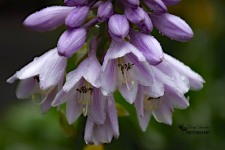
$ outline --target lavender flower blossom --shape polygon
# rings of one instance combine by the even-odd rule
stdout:
[[[57,106],[65,102],[67,102],[67,119],[70,124],[71,124],[83,113],[84,116],[88,115],[88,116],[92,118],[93,121],[98,124],[102,124],[104,122],[104,118],[103,107],[105,97],[101,94],[101,90],[99,88],[101,84],[100,81],[100,74],[101,66],[98,61],[95,55],[96,48],[93,44],[96,44],[92,42],[92,48],[91,52],[88,58],[87,58],[73,71],[67,74],[66,81],[66,82],[62,88],[57,95],[55,99],[52,104],[53,106]]]
[[[99,22],[103,22],[110,18],[113,13],[113,6],[111,2],[110,1],[111,0],[107,0],[109,1],[103,2],[98,8],[98,10],[97,14],[98,20]]]
[[[11,77],[7,80],[8,83],[12,83],[19,79],[20,81],[17,89],[16,94],[18,98],[27,98],[31,96],[32,94],[36,93],[40,93],[41,95],[43,106],[43,110],[47,110],[51,105],[46,106],[46,105],[52,103],[48,101],[52,101],[57,92],[57,87],[60,88],[64,79],[64,76],[67,60],[66,58],[58,56],[57,51],[57,49],[55,48],[46,53],[41,56],[36,58],[30,63],[17,72]]]
[[[139,82],[142,85],[151,85],[154,79],[151,69],[151,67],[144,61],[146,60],[142,53],[137,49],[133,46],[127,42],[123,42],[117,43],[119,42],[112,41],[110,47],[107,52],[106,56],[105,56],[102,68],[102,90],[105,96],[115,91],[117,87],[123,96],[129,103],[133,103],[136,97]]]
[[[167,8],[165,4],[164,4],[162,0],[143,0],[144,2],[153,12],[158,14],[165,13],[167,12]]]

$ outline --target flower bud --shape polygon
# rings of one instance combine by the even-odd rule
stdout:
[[[61,36],[59,39],[57,46],[58,51],[59,55],[64,56],[69,58],[70,57],[82,47],[85,42],[86,38],[86,30],[83,28],[79,28],[71,30],[66,30]]]
[[[193,32],[192,30],[186,22],[179,17],[166,13],[167,14],[157,15],[152,15],[150,16],[152,20],[154,25],[162,34],[167,36],[168,37],[173,40],[182,41],[180,42],[185,42],[189,40],[193,37]]]
[[[167,8],[166,5],[161,1],[163,0],[144,0],[144,3],[155,13],[166,13],[167,12]]]
[[[153,25],[151,20],[149,16],[145,11],[144,14],[144,22],[142,22],[139,24],[138,25],[139,29],[143,32],[149,34],[153,29]]]
[[[68,14],[72,11],[73,7],[61,6],[51,6],[53,7],[48,7],[34,13],[27,17],[23,23],[25,26],[35,30],[42,31],[47,31],[52,30],[63,24],[65,19]]]
[[[125,16],[124,15],[120,15],[116,14],[116,15],[111,16],[109,20],[108,25],[110,35],[114,40],[119,41],[123,40],[128,34],[129,30],[129,23]]]
[[[138,51],[141,51],[147,60],[151,65],[156,65],[163,61],[163,53],[162,48],[160,44],[153,36],[139,32],[134,31],[130,31],[129,36],[130,34],[131,42],[130,40],[131,44],[132,44],[140,50]]]
[[[113,6],[111,2],[109,1],[107,1],[103,3],[99,6],[97,14],[98,20],[99,22],[103,22],[109,18],[113,13]]]
[[[143,22],[144,22],[145,18],[145,12],[142,8],[138,7],[137,9],[130,8],[128,6],[125,10],[125,14],[127,19],[131,22],[135,24],[139,24]]]
[[[89,7],[85,6],[81,6],[83,7],[77,7],[72,10],[66,18],[65,21],[66,26],[68,26],[70,28],[74,28],[78,27],[83,23],[87,16],[89,12]]]

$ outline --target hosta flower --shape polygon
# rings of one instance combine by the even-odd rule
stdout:
[[[65,102],[67,103],[66,113],[67,119],[70,124],[72,123],[83,113],[84,116],[89,116],[95,123],[99,124],[103,123],[105,116],[103,112],[103,105],[105,100],[105,96],[102,95],[100,88],[99,88],[101,84],[100,79],[100,74],[101,66],[96,57],[95,52],[96,51],[95,47],[91,47],[93,48],[89,56],[89,57],[82,61],[80,65],[73,71],[67,74],[66,79],[66,81],[61,90],[60,90],[52,104],[53,106],[57,106]],[[92,44],[94,44],[93,41]]]
[[[184,97],[183,93],[180,93],[174,89],[166,85],[164,87],[164,93],[156,93],[154,90],[157,88],[153,86],[151,87],[140,87],[138,93],[138,95],[135,101],[135,106],[137,113],[139,123],[142,130],[144,131],[146,130],[151,117],[152,115],[159,122],[165,123],[171,125],[172,123],[172,116],[173,108],[176,108],[183,109],[189,106],[188,100]]]
[[[7,82],[12,83],[19,79],[20,81],[17,89],[16,94],[18,98],[27,98],[31,96],[32,94],[36,93],[40,94],[41,99],[44,99],[42,100],[43,106],[43,111],[50,107],[51,102],[56,94],[58,88],[61,88],[62,83],[64,79],[64,75],[67,62],[67,59],[64,57],[62,57],[57,54],[57,50],[56,48],[47,52],[41,56],[36,58],[30,63],[17,72],[11,77],[7,80]]]
[[[113,137],[118,138],[119,136],[119,129],[118,125],[117,112],[115,108],[114,100],[112,96],[109,96],[105,101],[105,108],[104,110],[106,114],[106,116],[105,120],[103,124],[99,125],[95,123],[88,117],[86,124],[85,131],[84,140],[85,138],[86,143],[90,144],[94,144],[97,145],[103,143],[110,143]]]
[[[136,97],[139,82],[142,85],[149,85],[153,82],[154,78],[150,67],[146,61],[144,60],[146,60],[143,54],[137,49],[134,46],[127,42],[123,42],[117,43],[119,42],[112,41],[112,42],[109,49],[108,50],[103,63],[102,70],[102,90],[105,95],[107,95],[113,92],[118,88],[121,93],[126,100],[130,103],[133,103]]]

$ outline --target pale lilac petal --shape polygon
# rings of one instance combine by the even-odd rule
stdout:
[[[130,72],[131,77],[135,80],[140,84],[146,86],[151,86],[154,81],[154,75],[152,69],[152,68],[148,63],[144,61],[142,62],[137,59],[134,55],[130,54],[127,54],[125,58],[127,62],[131,62],[135,65],[134,66],[130,71],[129,74]]]
[[[183,94],[178,91],[175,90],[177,89],[174,89],[168,86],[165,86],[165,90],[166,90],[164,97],[162,98],[169,103],[169,104],[175,108],[182,109],[184,109],[188,107],[189,106],[189,102]]]
[[[115,91],[116,90],[117,82],[117,77],[115,65],[115,60],[109,60],[105,68],[105,70],[103,70],[101,77],[102,77],[101,79],[102,81],[101,86],[102,92],[104,95],[108,95]]]
[[[163,96],[165,91],[164,90],[164,86],[162,82],[157,80],[155,80],[151,86],[144,86],[143,88],[145,93],[151,97],[156,97],[154,98],[159,97]]]
[[[144,115],[144,109],[143,102],[144,98],[143,87],[139,85],[138,88],[136,99],[134,103],[137,114],[139,116],[143,117]]]
[[[93,141],[94,137],[94,132],[93,134],[94,130],[94,124],[91,119],[87,118],[86,125],[85,126],[84,139],[87,144],[93,144],[94,142],[93,143],[94,139]]]
[[[94,88],[93,95],[94,93],[93,97],[94,97],[92,102],[90,106],[89,104],[88,113],[88,115],[93,121],[94,122],[99,125],[104,123],[105,119],[104,105],[106,100],[104,96],[102,94],[100,89]]]
[[[77,28],[70,30],[66,30],[60,37],[58,41],[57,47],[59,55],[64,56],[69,58],[70,57],[81,48],[84,44],[86,39],[86,35],[87,33],[85,29],[83,28]]]
[[[143,116],[137,115],[140,127],[141,127],[142,131],[146,132],[144,131],[146,131],[150,120],[152,115],[152,112],[147,110],[144,110],[144,115]]]
[[[51,104],[54,99],[56,94],[57,94],[57,87],[55,87],[52,91],[48,92],[42,101],[41,106],[42,113],[46,113],[51,107]]]
[[[78,102],[78,96],[76,93],[76,95],[67,101],[66,110],[66,115],[68,123],[71,124],[75,121],[76,121],[79,116],[80,116],[82,112],[82,107],[83,109],[82,104],[81,106]]]
[[[35,91],[37,83],[36,83],[37,81],[32,77],[30,78],[29,78],[19,81],[19,83],[17,87],[16,94],[17,98],[22,99],[27,98],[32,95]]]
[[[41,72],[41,70],[45,64],[51,57],[54,53],[55,49],[53,49],[45,53],[39,57],[34,58],[34,60],[30,63],[24,67],[20,70],[16,72],[16,74],[17,78],[21,80],[24,79],[36,76]]]
[[[145,18],[145,11],[141,8],[139,7],[135,9],[131,8],[127,7],[129,8],[126,8],[124,13],[125,13],[126,16],[129,21],[135,24],[139,24],[143,22],[144,22]]]
[[[128,82],[127,84],[129,85],[123,84],[120,86],[119,85],[119,90],[121,94],[127,102],[131,104],[135,101],[137,93],[138,87],[138,86],[137,82],[133,81],[133,83]],[[130,86],[128,87],[132,89],[128,89],[127,85],[128,86]]]
[[[16,74],[14,74],[14,75],[9,78],[8,78],[6,82],[9,83],[13,83],[18,79]]]
[[[153,29],[153,25],[151,20],[149,16],[145,11],[144,14],[144,22],[140,23],[139,25],[138,23],[138,28],[144,33],[149,34]]]
[[[66,17],[73,8],[74,7],[60,6],[51,6],[53,7],[48,7],[34,13],[27,17],[23,23],[26,26],[35,30],[42,31],[47,31],[52,30],[63,24]]]
[[[108,106],[108,114],[111,126],[112,126],[113,133],[115,138],[118,138],[119,136],[119,129],[118,120],[117,111],[115,105],[113,96],[109,96],[107,99],[108,104],[107,108]]]
[[[148,62],[152,65],[156,65],[162,62],[163,60],[163,53],[162,48],[159,42],[152,36],[148,34],[140,33],[142,32],[133,31],[131,30],[130,34],[131,40],[131,44],[132,44],[136,47],[137,47],[139,51],[141,51],[146,58]]]
[[[198,74],[192,70],[187,66],[178,60],[172,57],[167,54],[163,54],[165,55],[165,60],[168,61],[171,66],[172,67],[176,69],[176,71],[177,71],[181,74],[187,77],[188,77],[190,84],[190,85],[192,88],[197,90],[202,88],[203,87],[203,83],[205,82],[203,78]]]
[[[129,53],[133,53],[138,59],[140,61],[144,61],[146,60],[143,54],[136,48],[131,44],[129,42],[121,41],[123,42],[118,42],[112,41],[110,46],[108,50],[104,59],[103,65],[102,67],[104,71],[105,69],[105,68],[109,60],[114,59],[121,57],[122,57],[127,54]]]
[[[156,120],[161,123],[166,123],[164,124],[172,125],[172,113],[173,111],[172,106],[170,106],[168,102],[165,101],[167,100],[162,99],[164,100],[161,100],[160,104],[158,108],[159,109],[153,110],[153,115]]]
[[[101,84],[100,77],[101,70],[101,66],[99,62],[95,56],[90,56],[92,57],[88,57],[85,61],[84,59],[83,65],[84,65],[82,69],[86,71],[85,72],[83,75],[84,78],[90,83],[94,86],[98,88]]]
[[[78,85],[78,82],[82,82],[83,81],[82,78],[86,71],[84,68],[85,67],[86,67],[85,63],[81,62],[78,67],[74,70],[68,73],[66,77],[66,81],[63,87],[63,90],[66,92],[70,91],[76,84],[77,87],[80,83]]]
[[[67,59],[64,57],[59,56],[56,49],[55,49],[53,54],[51,56],[47,62],[46,60],[46,62],[41,69],[39,77],[40,81],[40,88],[43,90],[45,90],[51,87],[57,86],[56,85],[61,81],[63,77],[64,78],[65,71],[67,63]]]
[[[157,67],[157,68],[167,76],[172,79],[169,80],[171,80],[175,83],[173,84],[177,84],[174,86],[176,86],[182,91],[185,93],[189,90],[190,87],[188,78],[185,76],[180,74],[176,71],[174,67],[171,66],[168,62],[164,61],[155,67]],[[171,86],[173,85],[168,85]]]

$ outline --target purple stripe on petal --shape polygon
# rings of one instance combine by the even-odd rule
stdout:
[[[162,0],[144,0],[144,2],[153,12],[158,14],[165,13],[167,12],[167,8],[165,4],[164,4]]]
[[[98,11],[97,14],[98,20],[99,22],[103,22],[110,18],[113,13],[113,6],[110,0],[105,2],[104,2],[98,7]]]

